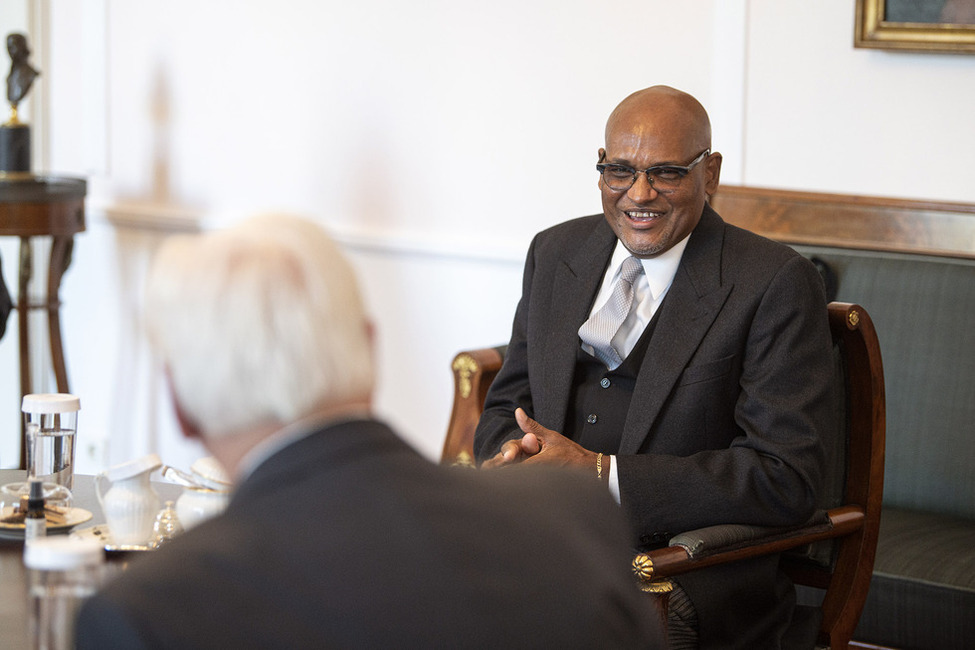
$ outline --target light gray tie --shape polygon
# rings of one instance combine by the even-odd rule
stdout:
[[[622,264],[620,276],[607,303],[589,318],[579,330],[580,339],[592,347],[597,358],[608,366],[608,370],[614,370],[623,362],[619,353],[612,345],[612,341],[628,315],[633,301],[634,293],[633,283],[645,269],[638,258],[630,256]]]

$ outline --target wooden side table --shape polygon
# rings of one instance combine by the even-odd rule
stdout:
[[[29,359],[28,313],[33,310],[46,310],[48,318],[48,327],[52,360],[58,392],[69,393],[67,375],[62,345],[59,310],[59,289],[62,276],[70,264],[74,235],[85,230],[84,215],[84,201],[87,185],[84,179],[19,174],[0,174],[0,236],[15,236],[20,238],[20,252],[16,308],[18,321],[20,381],[21,396],[33,392]],[[49,235],[52,239],[45,297],[31,304],[27,291],[32,273],[32,249],[30,238]],[[26,442],[22,425],[20,468],[26,468]]]

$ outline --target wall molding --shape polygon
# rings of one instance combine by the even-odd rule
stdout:
[[[497,239],[488,241],[452,234],[399,231],[390,233],[386,230],[380,233],[366,229],[334,224],[328,224],[331,233],[338,242],[349,249],[370,253],[431,258],[458,261],[522,266],[529,241],[519,242],[514,238],[503,240]]]
[[[102,220],[117,228],[178,233],[197,232],[203,229],[203,218],[199,211],[166,204],[134,202],[123,202],[107,204],[94,203],[89,200],[86,209],[89,221],[96,222]]]
[[[401,257],[416,257],[437,260],[487,264],[514,265],[521,268],[529,242],[515,237],[486,240],[482,238],[466,237],[451,233],[429,233],[401,230],[395,232],[385,228],[380,232],[366,228],[336,223],[324,223],[333,237],[345,249],[362,253]],[[162,203],[127,201],[105,203],[89,200],[86,207],[89,222],[104,221],[112,227],[156,232],[187,233],[215,229],[230,223],[229,219],[222,219],[203,210]]]

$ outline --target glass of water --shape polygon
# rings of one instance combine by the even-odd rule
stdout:
[[[23,560],[28,573],[29,613],[29,634],[32,648],[51,650],[70,650],[76,647],[75,619],[81,606],[96,590],[104,579],[104,545],[94,540],[78,540],[65,536],[57,536],[34,539],[25,544]]]
[[[32,394],[24,396],[22,404],[26,427],[28,485],[31,479],[42,481],[45,500],[48,505],[71,506],[75,454],[75,444],[78,412],[80,408],[80,399],[73,395],[60,393],[56,394]]]

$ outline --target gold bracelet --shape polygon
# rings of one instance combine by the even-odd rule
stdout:
[[[601,479],[602,473],[602,461],[603,453],[598,453],[596,459],[597,479]]]

